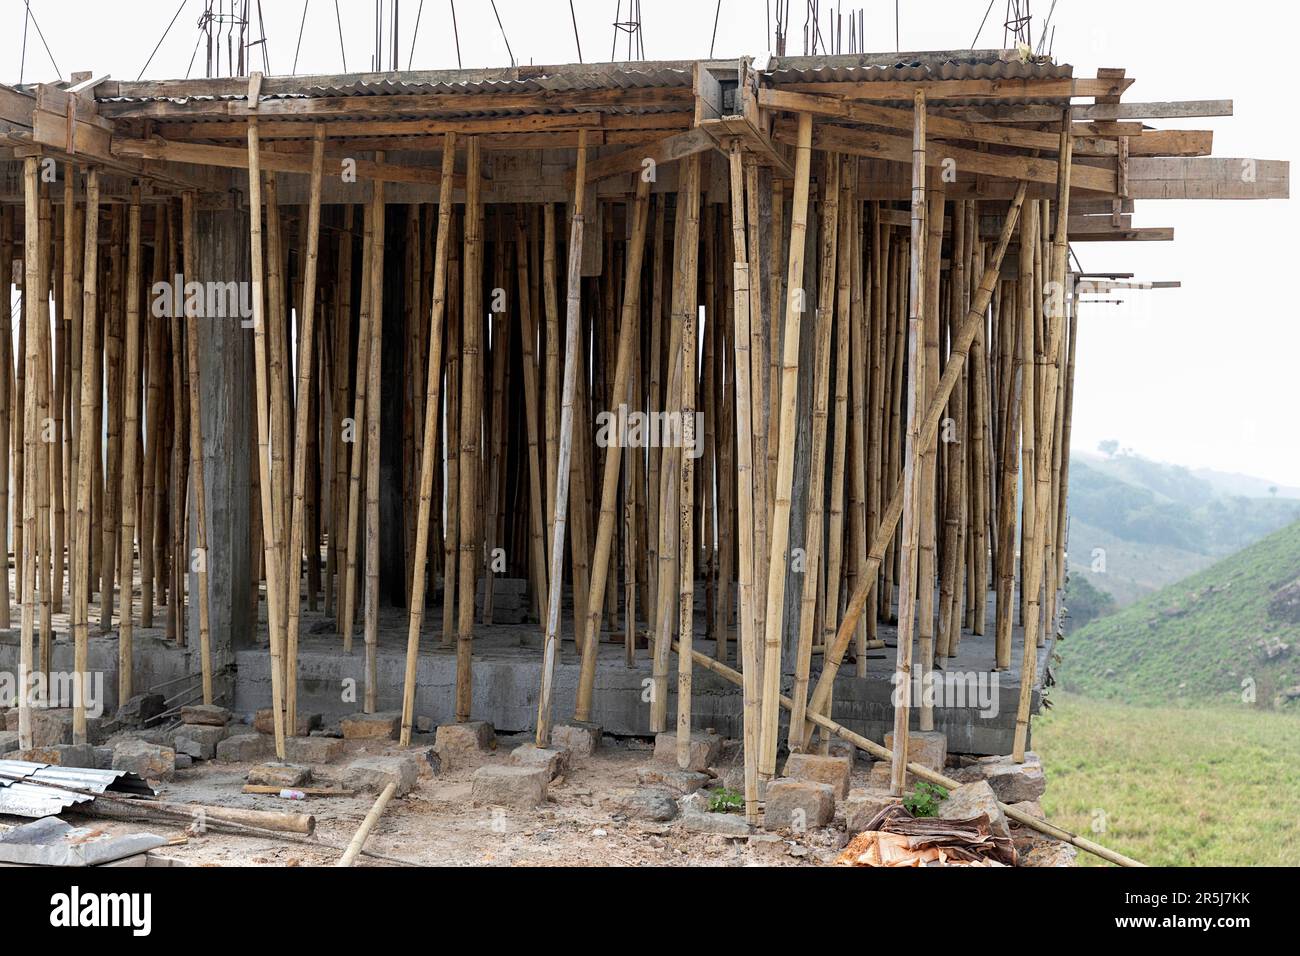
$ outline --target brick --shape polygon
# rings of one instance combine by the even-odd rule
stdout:
[[[261,734],[274,735],[274,716],[272,708],[262,708],[255,713],[253,728]],[[320,714],[299,714],[297,718],[296,736],[306,736],[321,726],[322,719]]]
[[[930,770],[941,771],[945,768],[947,754],[946,735],[936,731],[911,731],[908,736],[908,747],[907,762],[920,764]],[[887,732],[884,739],[886,749],[893,750],[893,732]]]
[[[602,733],[602,726],[589,722],[575,722],[553,727],[551,735],[551,743],[553,747],[566,749],[575,756],[583,757],[592,755],[599,749]]]
[[[889,807],[901,803],[903,798],[893,796],[887,789],[855,788],[850,791],[844,803],[846,830],[850,836],[867,830],[874,817]]]
[[[716,763],[721,753],[722,739],[719,735],[705,731],[693,731],[690,736],[689,759],[686,769],[696,771],[703,771]],[[655,741],[654,762],[661,765],[678,766],[677,755],[677,735],[674,731],[656,734]]]
[[[174,740],[174,750],[197,760],[211,760],[215,757],[218,744],[229,736],[229,729],[226,725],[204,724],[186,724],[176,729]]]
[[[847,758],[836,756],[824,756],[817,754],[794,753],[788,757],[783,772],[785,778],[828,784],[833,788],[837,799],[847,797],[851,772],[851,764]]]
[[[396,796],[404,796],[412,791],[418,782],[420,761],[413,753],[403,753],[394,755],[366,756],[355,760],[343,771],[344,785],[350,788],[372,792],[380,792],[393,782],[397,783]]]
[[[539,748],[532,744],[524,744],[512,751],[510,759],[512,764],[517,766],[538,767],[545,769],[548,775],[548,780],[553,780],[568,769],[570,753],[566,750],[546,748]]]
[[[115,747],[113,756],[112,769],[133,772],[147,780],[170,780],[175,770],[175,751],[170,748],[162,747],[136,739],[123,741]]]
[[[439,725],[436,731],[434,747],[439,754],[443,767],[450,767],[477,763],[486,754],[496,749],[497,742],[494,729],[491,724],[485,721],[468,721]]]
[[[663,788],[653,787],[619,787],[601,796],[600,801],[602,808],[611,814],[629,819],[665,822],[677,817],[678,809],[673,793]]]
[[[833,788],[828,784],[779,778],[768,782],[765,795],[764,828],[770,830],[785,829],[802,832],[829,824],[834,815],[835,797]]]
[[[216,745],[215,760],[227,762],[252,762],[260,759],[272,752],[271,739],[264,735],[253,733],[229,736]]]
[[[311,780],[311,769],[307,767],[272,762],[256,766],[250,769],[247,775],[247,783],[255,785],[288,788],[303,786]]]
[[[658,765],[649,765],[636,768],[637,781],[644,786],[659,786],[681,795],[694,792],[709,784],[711,779],[708,774],[694,771],[683,771],[675,767],[666,767]]]
[[[330,763],[340,758],[345,753],[345,745],[341,739],[315,736],[289,737],[285,740],[286,759],[296,763],[317,764]]]
[[[476,770],[472,778],[471,795],[473,804],[477,806],[494,805],[521,808],[537,808],[545,802],[548,782],[545,770],[540,768],[496,765],[489,765]]]
[[[215,704],[195,704],[182,706],[180,713],[181,724],[196,725],[226,726],[230,721],[232,716],[228,709]]]
[[[986,781],[980,781],[975,783],[964,784],[950,791],[947,798],[939,803],[936,815],[939,819],[952,820],[964,820],[973,818],[982,814],[988,818],[991,831],[995,834],[1011,839],[1007,820],[992,789]]]

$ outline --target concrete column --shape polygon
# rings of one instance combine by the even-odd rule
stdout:
[[[208,581],[212,661],[219,703],[233,704],[232,668],[236,649],[255,645],[255,627],[249,595],[253,585],[250,546],[250,478],[256,463],[253,329],[242,327],[240,314],[230,315],[230,295],[206,296],[208,304],[219,299],[226,304],[223,315],[206,315],[194,323],[198,347],[208,546]],[[197,275],[185,278],[203,283],[239,283],[238,301],[251,307],[249,222],[246,210],[197,211],[195,224]],[[199,669],[198,576],[191,572],[188,638],[195,672]],[[190,542],[197,542],[195,520],[191,509]]]

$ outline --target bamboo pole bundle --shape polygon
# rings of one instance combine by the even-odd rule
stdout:
[[[139,529],[141,593],[141,628],[152,628],[155,590],[155,529],[162,519],[157,512],[159,490],[157,486],[158,464],[163,436],[163,374],[162,358],[164,331],[160,322],[150,321],[145,324],[146,376],[145,424],[146,429]],[[152,275],[155,285],[172,281],[165,274],[166,258],[159,244],[161,224],[155,220]]]
[[[577,692],[574,719],[579,722],[589,721],[594,687],[600,630],[601,600],[613,561],[612,550],[623,439],[612,426],[605,451],[600,490],[600,511],[591,570],[586,620],[579,625],[587,631],[582,646],[580,677]],[[618,404],[627,405],[628,382],[634,344],[638,337],[640,306],[641,273],[648,216],[649,180],[639,178],[632,210],[631,235],[626,260],[626,272],[612,389],[613,411],[616,421],[622,420]],[[628,450],[629,466],[633,451]]]
[[[413,725],[420,633],[425,606],[426,573],[425,566],[429,550],[429,530],[434,470],[438,463],[435,439],[441,398],[443,325],[446,317],[446,297],[448,248],[451,241],[452,187],[457,135],[450,131],[444,140],[441,167],[436,248],[434,255],[432,294],[429,328],[430,357],[427,370],[423,428],[424,438],[421,452],[418,514],[409,610],[407,653],[404,678],[402,720],[400,743],[409,747]]]
[[[460,475],[459,596],[456,655],[455,715],[458,723],[470,720],[472,700],[471,656],[475,611],[475,593],[479,554],[478,543],[482,387],[483,373],[481,353],[482,320],[481,313],[482,275],[482,209],[480,193],[480,143],[477,137],[466,138],[467,181],[465,202],[462,369],[462,402],[460,410]]]
[[[1067,294],[1065,284],[1068,250],[1067,230],[1071,179],[1070,161],[1073,145],[1071,111],[1068,105],[1063,112],[1059,154],[1058,193],[1052,251],[1052,280],[1055,285],[1049,292],[1049,325],[1045,341],[1044,394],[1040,400],[1043,409],[1035,430],[1041,435],[1036,452],[1035,526],[1046,528],[1051,489],[1052,443],[1050,437],[1055,426],[1057,407],[1055,396],[1060,369],[1060,355]],[[1039,596],[1043,567],[1037,555],[1028,570],[1029,614],[1024,623],[1024,650],[1020,680],[1013,758],[1018,763],[1023,762],[1028,739],[1028,722],[1037,657],[1037,640],[1040,627]],[[1030,416],[1032,406],[1026,405],[1026,417]]]
[[[820,563],[824,532],[826,447],[829,410],[830,356],[838,274],[837,263],[839,249],[841,164],[838,154],[823,153],[826,164],[821,205],[821,243],[818,292],[816,301],[810,472],[804,547],[805,561],[801,579],[800,612],[792,694],[797,706],[791,716],[788,738],[792,750],[803,737],[804,717],[800,701],[806,701],[818,600]],[[794,391],[784,393],[793,397]]]
[[[662,341],[665,245],[667,212],[666,196],[651,196],[655,211],[650,309],[648,320],[649,331],[648,376],[646,410],[652,413],[663,406],[662,375],[664,345]],[[658,442],[650,442],[647,452],[646,481],[647,488],[646,501],[646,573],[647,577],[646,608],[647,625],[651,632],[657,632],[657,626],[660,502],[659,494],[661,462],[663,455]]]
[[[734,330],[725,321],[728,301],[734,307],[734,251],[725,245],[725,232],[720,232],[718,239],[723,263],[715,322],[716,346],[713,357],[714,374],[718,395],[715,405],[719,416],[715,434],[718,447],[716,463],[709,486],[704,490],[715,489],[718,503],[717,551],[716,555],[717,579],[714,607],[715,657],[725,662],[729,655],[729,634],[735,602],[732,585],[735,544],[735,486],[731,479],[735,472],[735,447],[736,443],[732,360],[728,355]],[[726,206],[721,206],[724,227],[729,227],[732,216]]]
[[[755,648],[765,629],[766,601],[757,588],[765,584],[768,573],[768,522],[770,497],[768,462],[768,423],[776,419],[770,414],[769,357],[776,350],[769,348],[775,337],[773,283],[780,280],[769,275],[765,281],[764,272],[771,271],[773,237],[770,228],[764,231],[764,222],[774,219],[771,190],[763,190],[757,161],[751,158],[745,162],[745,211],[748,216],[748,281],[750,389],[749,429],[737,435],[752,434],[751,479],[756,505],[753,509],[752,585],[757,589],[751,602]],[[760,687],[762,660],[758,658],[755,665],[754,679]]]
[[[132,605],[136,511],[135,485],[138,454],[139,351],[141,252],[141,211],[139,186],[134,186],[129,209],[127,283],[125,294],[126,336],[124,432],[123,436],[122,481],[121,587],[122,591],[119,638],[119,686],[126,684],[128,700],[132,686],[133,660],[133,612]]]
[[[279,555],[272,535],[274,502],[271,491],[271,439],[267,347],[263,295],[264,255],[262,237],[262,174],[260,162],[258,119],[252,115],[248,122],[249,193],[253,319],[255,335],[256,416],[259,457],[260,504],[267,589],[267,616],[271,660],[273,724],[277,757],[283,761],[285,731],[283,707],[283,687],[284,679],[281,637],[281,581]]]
[[[987,306],[1024,201],[1027,185],[1022,180],[1008,209],[996,247],[959,332],[952,340],[949,360],[919,426],[919,444],[923,446],[935,439],[943,411],[960,375],[984,310]],[[888,542],[892,539],[903,511],[903,496],[899,488],[892,495],[882,514],[868,557],[869,571],[848,602],[833,644],[826,649],[822,671],[808,705],[808,713],[823,715],[838,671],[870,592],[877,584],[876,571],[880,568]]]
[[[856,199],[859,176],[858,165],[851,163],[847,189],[853,199],[851,212],[852,246],[850,258],[850,300],[848,342],[844,364],[847,390],[845,411],[847,415],[848,525],[845,586],[850,594],[866,571],[867,549],[868,452],[867,447],[867,399],[871,369],[868,349],[869,323],[867,291],[864,270],[870,266],[865,259],[867,225],[862,203]],[[831,642],[838,624],[841,596],[839,580],[832,581],[834,614],[828,617],[823,633],[823,647]],[[856,644],[859,657],[865,657],[868,638],[867,620],[858,624]]]
[[[800,332],[804,306],[803,269],[811,159],[812,115],[801,112],[798,117],[795,175],[791,218],[779,406],[781,411],[777,445],[777,468],[766,594],[762,705],[763,709],[759,772],[762,779],[770,779],[775,773],[779,712],[778,703],[785,586],[788,569],[789,532],[794,463]]]
[[[305,485],[307,477],[307,447],[315,356],[316,289],[320,230],[320,211],[324,155],[325,127],[316,123],[313,135],[302,301],[303,310],[298,343],[298,378],[296,397],[298,403],[293,440],[293,499],[286,570],[287,575],[286,684],[286,717],[287,733],[297,735],[297,686],[301,558],[304,540]],[[308,539],[308,548],[319,552],[318,540]],[[200,587],[203,587],[204,576],[200,576]],[[192,362],[192,378],[196,367]]]
[[[76,271],[76,251],[78,247],[76,225],[75,172],[71,163],[65,165],[63,197],[64,206],[61,224],[61,244],[57,249],[60,261],[56,273],[60,278],[58,318],[55,337],[55,397],[54,408],[56,443],[52,451],[54,503],[53,510],[53,575],[51,599],[51,613],[61,613],[65,573],[65,549],[70,550],[70,513],[67,509],[68,492],[65,483],[72,475],[71,440],[72,422],[67,410],[71,392],[70,376],[72,372],[69,353],[72,317],[78,306],[74,278]]]
[[[336,333],[334,357],[335,381],[335,400],[332,407],[334,435],[334,473],[333,484],[334,506],[330,529],[330,540],[333,562],[334,603],[336,616],[340,616],[345,605],[345,593],[349,484],[350,473],[345,435],[345,422],[350,391],[350,360],[351,355],[353,228],[354,208],[350,203],[343,210],[343,229],[338,242],[336,285]]]
[[[191,563],[185,546],[187,470],[188,456],[185,374],[184,370],[182,289],[172,288],[172,308],[170,313],[172,384],[172,426],[169,528],[171,532],[171,549],[168,563],[171,581],[168,594],[168,635],[179,645],[185,645],[185,570]],[[167,205],[168,227],[168,274],[174,276],[179,272],[179,248],[180,232],[174,205]]]
[[[870,357],[870,384],[868,436],[868,489],[866,524],[864,531],[864,550],[869,546],[872,529],[878,528],[886,484],[885,471],[886,463],[882,440],[888,420],[886,404],[888,369],[886,361],[888,346],[888,316],[887,281],[890,258],[890,230],[882,224],[879,204],[873,204],[870,274],[871,288]],[[870,598],[865,617],[867,643],[875,640],[880,613],[880,588],[869,587]],[[855,669],[857,677],[866,677],[866,661],[865,648],[859,647]],[[860,570],[855,590],[869,586],[866,564]]]
[[[678,323],[681,327],[681,383],[679,473],[678,519],[679,523],[678,552],[679,591],[678,606],[678,640],[688,653],[678,657],[676,753],[679,768],[686,770],[690,765],[693,660],[688,655],[693,642],[694,617],[694,462],[697,450],[695,427],[696,390],[696,358],[699,338],[697,292],[700,215],[700,156],[695,154],[685,159],[680,194],[683,202],[678,211],[684,219],[682,243],[676,251],[677,281],[680,287]]]
[[[581,305],[581,258],[584,224],[583,214],[586,186],[587,150],[587,130],[579,130],[576,158],[574,202],[568,248],[565,356],[556,452],[556,467],[553,480],[555,490],[548,578],[547,621],[543,645],[543,659],[535,744],[540,747],[549,746],[552,715],[552,693],[559,638],[560,597],[567,516],[573,435],[574,395],[576,387],[579,316]],[[553,257],[547,270],[548,296],[548,351],[553,340],[551,300]],[[553,256],[553,238],[552,213],[547,205],[547,256]],[[552,362],[548,353],[548,377]]]

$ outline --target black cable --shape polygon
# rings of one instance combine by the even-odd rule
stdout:
[[[412,68],[414,51],[419,28],[424,0],[421,0],[417,9],[417,18],[413,32],[410,54],[408,60],[408,71]]]
[[[27,0],[24,23],[22,49],[20,62],[19,85],[22,85],[25,71],[25,55],[27,42],[28,22],[31,16],[30,7],[30,0]]]
[[[974,50],[993,6],[996,0],[990,0],[989,5],[986,11],[975,36],[971,44],[970,49]]]
[[[175,14],[160,38],[140,72],[137,78],[139,80],[147,69],[159,49],[182,11],[188,0],[183,0],[177,9]]]
[[[347,74],[346,56],[341,23],[341,14],[339,10],[338,0],[334,0],[336,12],[336,21],[338,25],[338,30],[340,49],[343,65],[343,72]]]
[[[507,51],[511,61],[511,65],[514,66],[515,62],[512,51],[498,12],[495,0],[491,0],[491,4],[498,23],[499,28],[507,47]]]
[[[26,0],[29,15],[30,15],[32,24],[35,28],[45,50],[50,59],[51,63],[54,67],[58,76],[62,78],[62,72],[58,66],[54,58],[37,20],[34,13],[30,11],[30,0]]]
[[[720,15],[721,0],[717,0],[717,4],[715,8],[715,19],[710,48],[710,58],[712,59],[714,55],[714,50],[716,42],[716,36]]]
[[[457,55],[458,64],[458,68],[463,68],[458,32],[454,0],[449,0],[453,25],[453,30]]]
[[[302,16],[300,22],[300,29],[295,50],[293,65],[291,69],[291,75],[296,75],[296,70],[301,46],[301,42],[305,26],[305,22],[308,10],[310,0],[304,0]]]
[[[576,20],[576,14],[573,5],[573,0],[569,0],[572,21],[574,30],[575,42],[577,46],[578,59],[580,64],[583,62],[581,50],[580,41]]]

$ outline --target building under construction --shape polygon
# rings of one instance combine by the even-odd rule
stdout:
[[[1166,118],[1231,116],[1230,101],[1140,102],[1123,68],[1086,76],[1025,48],[333,75],[126,82],[86,75],[65,83],[0,88],[0,258],[16,331],[0,338],[0,500],[12,545],[10,571],[0,582],[0,659],[19,676],[103,673],[110,701],[165,687],[171,709],[199,700],[246,713],[270,707],[277,754],[318,715],[398,712],[404,744],[421,716],[436,725],[481,721],[549,743],[560,728],[660,738],[689,768],[694,730],[742,740],[746,813],[755,820],[782,753],[826,751],[836,736],[881,759],[897,795],[918,741],[942,733],[948,752],[1024,758],[1062,619],[1076,332],[1097,295],[1161,285],[1140,276],[1079,274],[1071,243],[1173,240],[1145,200],[1286,198],[1287,163],[1213,156],[1211,131],[1153,128]],[[22,699],[15,729],[27,749],[38,704]],[[76,740],[88,733],[79,695],[44,703],[72,707]]]

